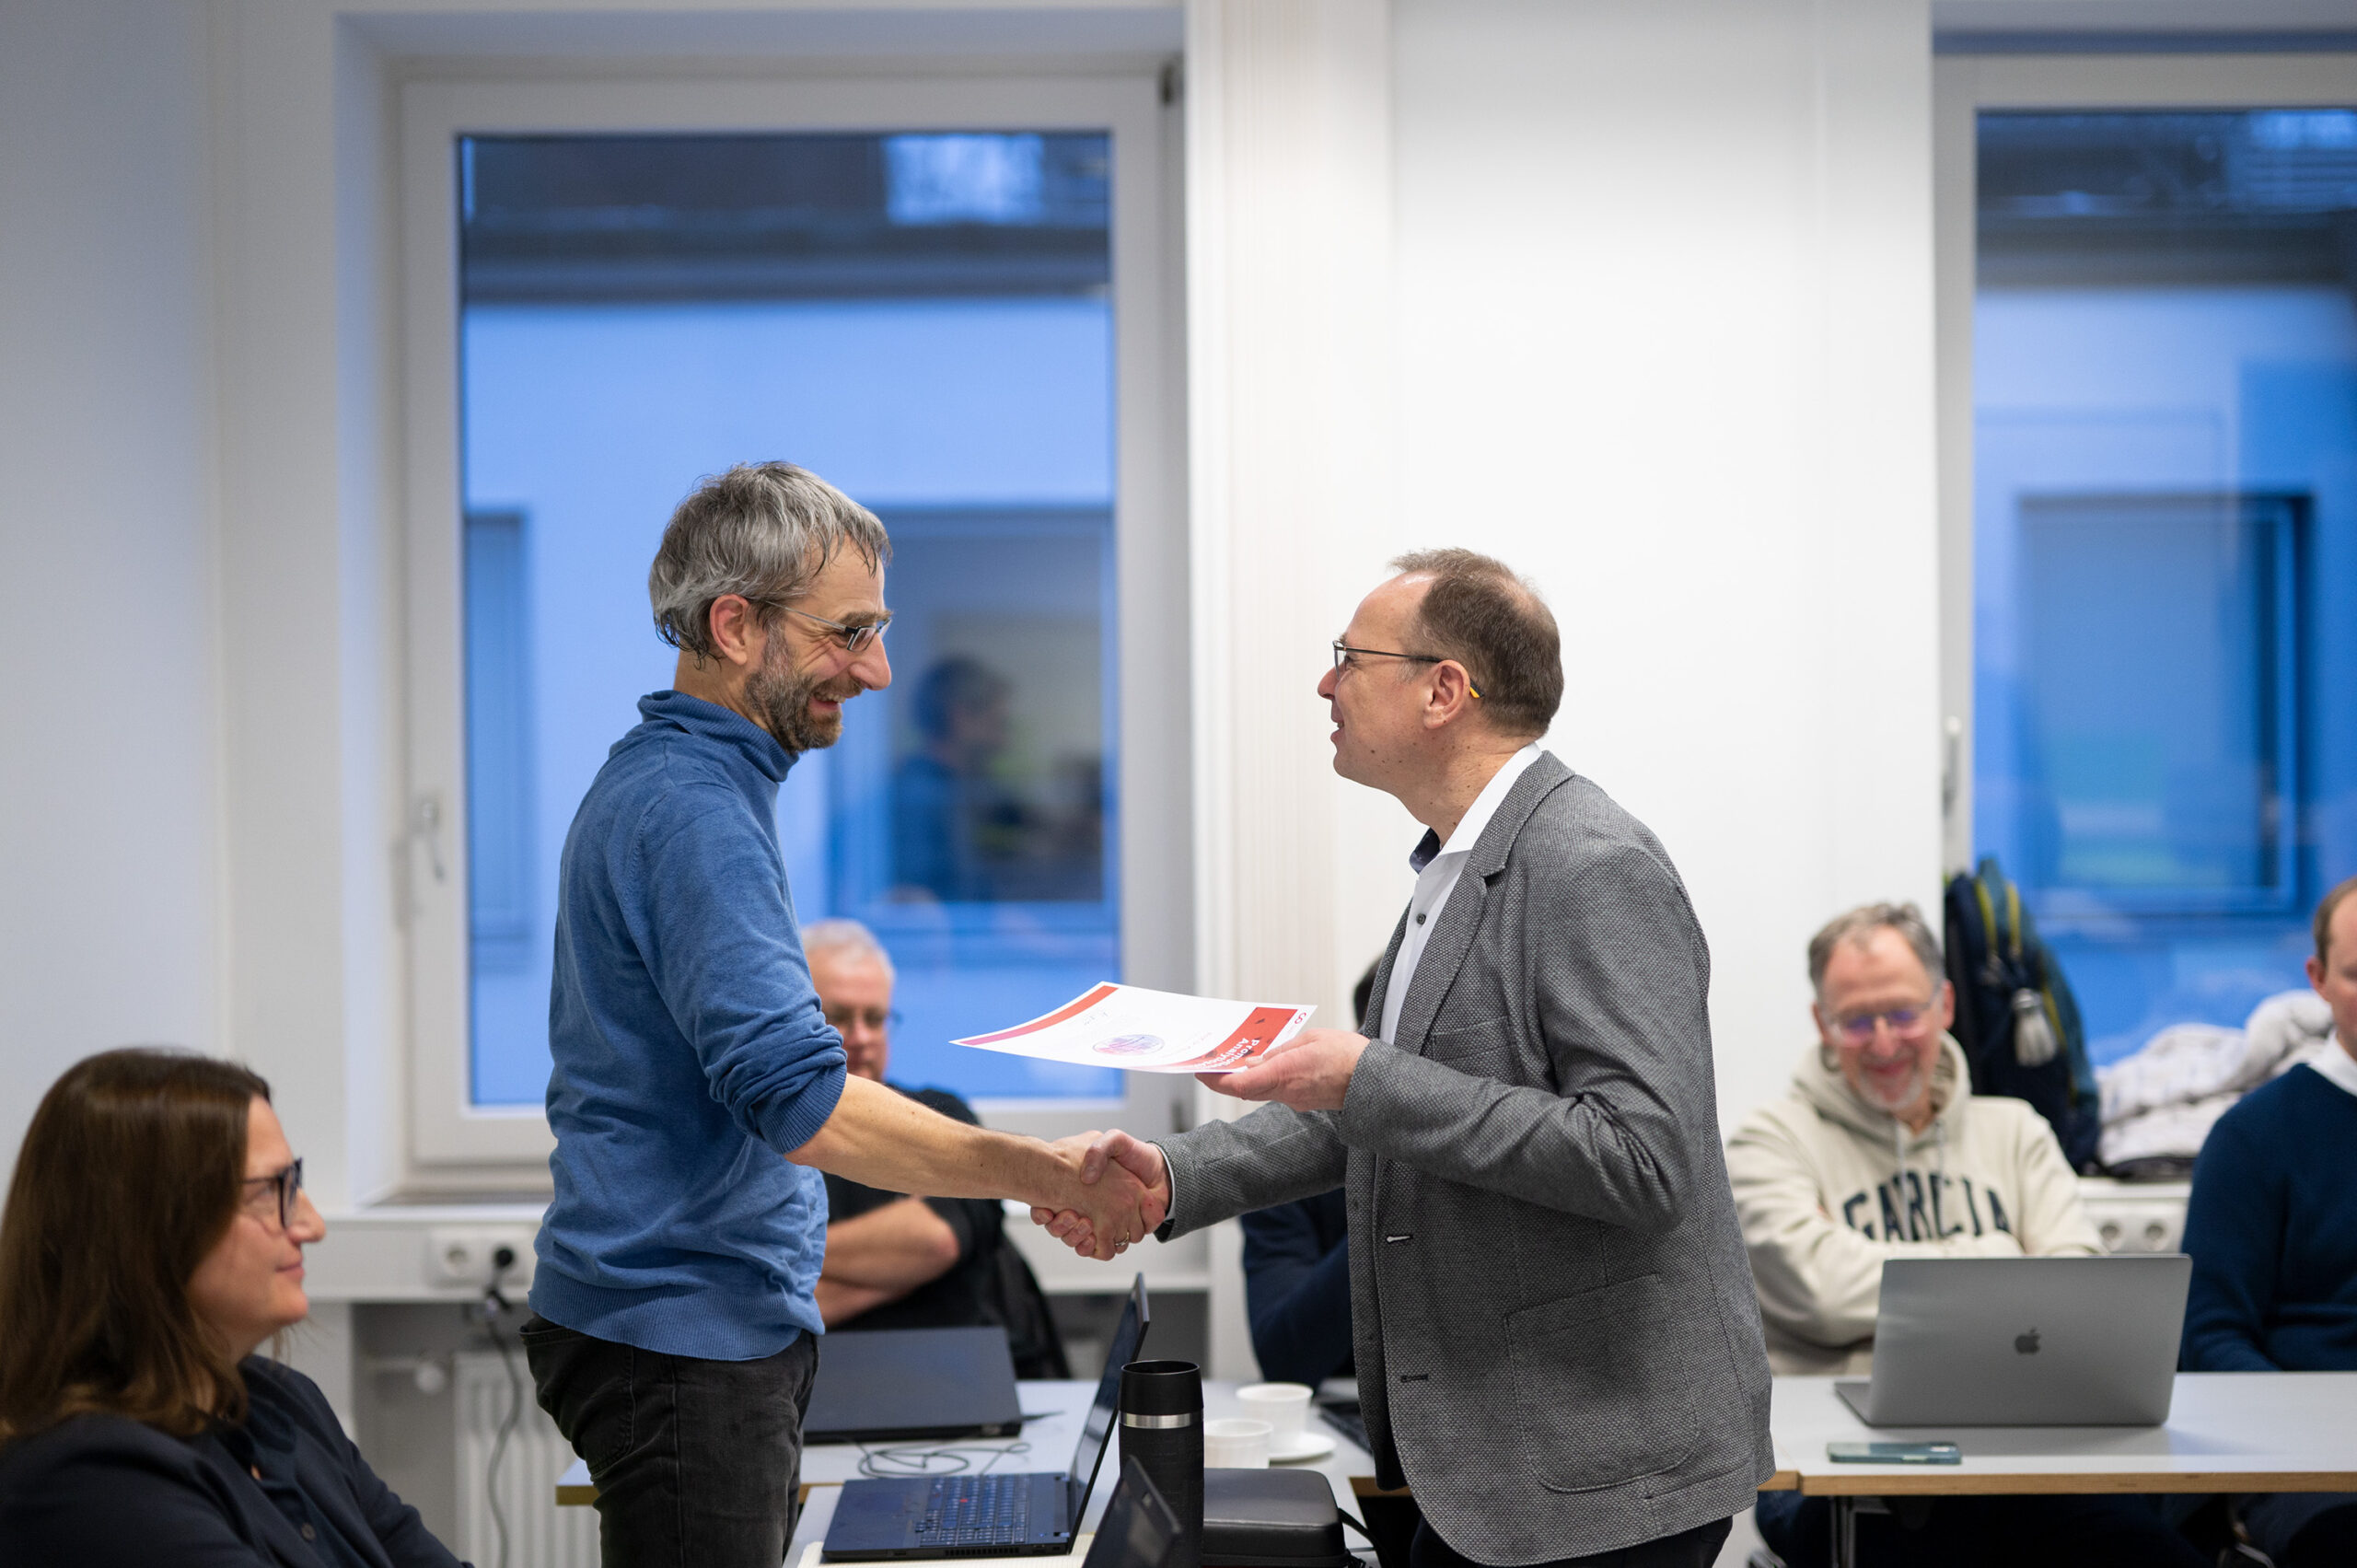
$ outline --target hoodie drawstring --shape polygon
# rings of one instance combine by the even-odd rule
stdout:
[[[1907,1202],[1909,1131],[1905,1123],[1893,1117],[1897,1166],[1896,1190],[1902,1208]],[[1936,1183],[1945,1176],[1945,1117],[1935,1117],[1933,1125],[1933,1140],[1935,1145],[1934,1160],[1932,1169],[1933,1202],[1936,1202]]]

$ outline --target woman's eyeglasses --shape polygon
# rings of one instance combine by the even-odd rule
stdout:
[[[303,1160],[298,1158],[279,1171],[269,1175],[244,1179],[242,1185],[247,1188],[268,1187],[274,1191],[278,1227],[284,1230],[290,1226],[294,1216],[296,1199],[303,1187]]]

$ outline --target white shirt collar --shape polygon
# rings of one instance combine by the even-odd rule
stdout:
[[[1445,844],[1441,845],[1431,858],[1469,854],[1522,773],[1544,753],[1537,741],[1530,742],[1510,757],[1495,772],[1457,823]],[[1420,872],[1424,868],[1411,857],[1411,865]]]
[[[2357,1062],[2335,1035],[2329,1039],[2325,1050],[2308,1063],[2319,1074],[2346,1092],[2357,1097]]]

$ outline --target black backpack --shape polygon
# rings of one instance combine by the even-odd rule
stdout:
[[[2051,1124],[2068,1163],[2082,1173],[2095,1171],[2100,1126],[2098,1094],[2075,1001],[2057,961],[2040,941],[2018,891],[1991,857],[1981,860],[1977,874],[1958,874],[1948,885],[1945,900],[1946,967],[1957,1001],[1953,1032],[1967,1056],[1973,1094],[2018,1098],[2030,1103]]]

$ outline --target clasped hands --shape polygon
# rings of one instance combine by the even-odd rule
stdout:
[[[1167,1215],[1171,1195],[1167,1164],[1159,1148],[1120,1131],[1077,1134],[1054,1145],[1069,1160],[1075,1160],[1082,1196],[1069,1208],[1033,1207],[1032,1219],[1079,1253],[1103,1261],[1155,1231]],[[1198,1074],[1198,1081],[1215,1091],[1250,1101],[1280,1101],[1299,1111],[1340,1109],[1367,1039],[1344,1030],[1307,1030],[1267,1053],[1258,1065],[1233,1073]]]

